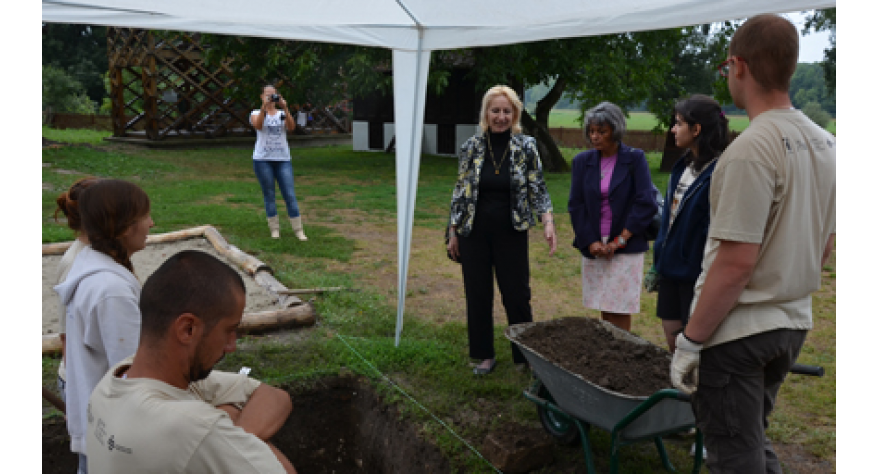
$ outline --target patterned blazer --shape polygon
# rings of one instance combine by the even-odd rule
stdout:
[[[534,138],[521,134],[512,134],[510,142],[511,204],[511,215],[514,228],[519,231],[524,231],[535,225],[534,213],[540,215],[552,211],[552,203],[543,176],[542,165]],[[458,179],[452,194],[450,224],[457,227],[457,233],[462,236],[468,236],[473,228],[473,221],[479,196],[479,185],[481,173],[487,154],[487,134],[481,133],[470,138],[462,145],[459,154],[459,170]]]

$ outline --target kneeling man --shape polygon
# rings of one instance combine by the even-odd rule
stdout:
[[[245,304],[245,288],[241,277],[228,266],[211,255],[196,251],[183,251],[169,258],[144,284],[140,301],[142,320],[139,344],[136,354],[111,368],[92,393],[88,409],[88,467],[91,474],[119,473],[296,473],[290,461],[267,440],[279,430],[292,410],[292,402],[286,392],[242,375],[211,370],[226,354],[235,350],[236,334]]]

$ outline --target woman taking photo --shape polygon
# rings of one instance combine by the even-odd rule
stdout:
[[[703,252],[707,239],[709,223],[709,191],[711,179],[718,158],[730,142],[727,119],[716,101],[704,95],[695,95],[679,102],[675,106],[675,120],[672,129],[677,147],[686,149],[684,155],[677,161],[672,170],[662,213],[661,227],[654,245],[654,269],[659,279],[657,307],[657,315],[661,320],[670,352],[675,352],[675,339],[679,331],[687,324],[696,281],[702,269]]]
[[[136,351],[139,340],[141,318],[138,303],[141,285],[133,271],[131,255],[145,248],[148,232],[154,224],[150,215],[150,202],[143,190],[134,184],[119,180],[104,179],[93,184],[81,193],[78,205],[84,231],[90,243],[77,255],[64,282],[54,287],[66,309],[67,328],[67,425],[71,440],[71,450],[79,454],[81,470],[86,466],[86,447],[87,407],[91,392],[110,367]]]
[[[299,241],[307,240],[303,227],[294,189],[294,178],[286,132],[294,130],[296,125],[293,115],[289,111],[287,103],[271,85],[265,85],[260,96],[262,103],[261,109],[252,111],[250,121],[257,134],[253,158],[254,171],[261,187],[268,224],[272,238],[280,238],[280,230],[277,207],[275,200],[275,183],[277,182],[286,206],[292,230]]]
[[[584,121],[584,136],[593,149],[579,153],[572,162],[572,179],[568,207],[575,236],[574,246],[582,253],[582,278],[583,304],[588,308],[599,310],[603,319],[628,332],[631,326],[631,314],[639,312],[644,255],[648,248],[648,242],[644,233],[657,211],[654,190],[644,152],[621,143],[622,137],[626,130],[625,116],[619,107],[609,102],[602,102],[587,112]]]
[[[534,214],[540,216],[551,257],[556,250],[556,236],[552,216],[552,205],[543,177],[542,166],[534,138],[522,134],[520,119],[523,106],[516,93],[508,86],[494,86],[483,97],[480,115],[481,132],[467,140],[460,149],[458,179],[452,195],[448,252],[452,259],[461,263],[465,290],[470,358],[478,362],[473,372],[478,375],[488,375],[495,367],[493,311],[494,289],[493,273],[496,277],[509,324],[533,321],[530,299],[528,248],[528,229],[536,224]],[[519,367],[525,367],[526,359],[516,346],[512,344],[513,362]]]
[[[76,181],[69,189],[56,198],[57,207],[55,213],[56,222],[59,211],[66,217],[68,227],[74,231],[75,239],[63,255],[59,263],[56,273],[56,285],[64,282],[76,257],[82,249],[89,245],[88,236],[82,231],[81,219],[79,209],[79,199],[82,192],[87,188],[98,181],[98,178],[88,177]],[[66,309],[63,304],[59,304],[59,334],[62,345],[62,359],[59,365],[58,374],[58,387],[61,399],[65,400],[66,372]]]

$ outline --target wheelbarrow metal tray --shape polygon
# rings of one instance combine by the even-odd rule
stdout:
[[[634,396],[615,392],[595,384],[549,361],[536,351],[518,340],[519,336],[529,328],[547,322],[534,322],[512,325],[505,330],[505,336],[521,349],[536,375],[543,383],[559,407],[571,416],[603,429],[610,431],[633,410],[649,398],[646,396]],[[633,421],[620,432],[623,438],[631,440],[643,439],[686,429],[694,425],[694,418],[690,404],[672,399],[664,399]],[[611,330],[614,337],[638,344],[651,344],[646,341],[603,321],[599,321]]]

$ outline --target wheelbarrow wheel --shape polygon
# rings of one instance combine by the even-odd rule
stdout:
[[[545,430],[554,437],[559,444],[570,446],[576,445],[579,441],[580,434],[575,421],[566,415],[549,410],[538,404],[537,410],[541,423]],[[547,400],[555,402],[546,387],[540,384],[537,391],[537,395]],[[587,427],[586,423],[581,422]]]

